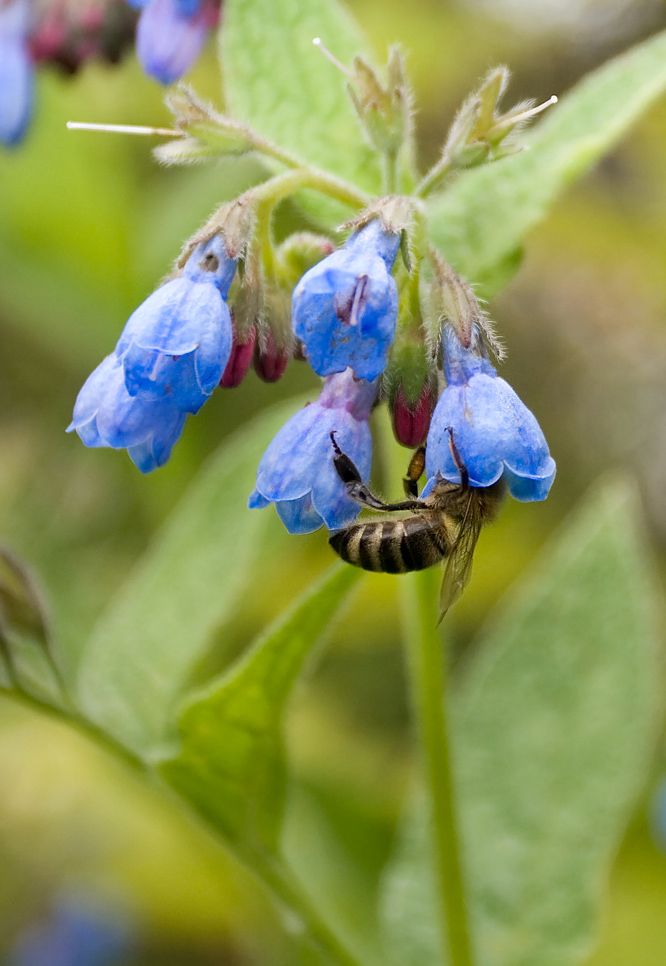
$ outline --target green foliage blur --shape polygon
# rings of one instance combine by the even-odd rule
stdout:
[[[72,671],[95,620],[206,459],[224,439],[270,403],[317,391],[318,379],[297,361],[277,385],[264,385],[251,372],[239,390],[220,390],[188,425],[167,467],[143,478],[122,451],[86,450],[75,436],[64,435],[77,391],[92,368],[110,351],[127,316],[168,271],[183,242],[219,202],[239,194],[254,177],[245,162],[228,161],[184,169],[160,169],[150,158],[151,139],[65,131],[66,120],[168,125],[162,94],[130,58],[118,68],[89,67],[72,80],[46,72],[39,77],[37,115],[25,145],[0,159],[0,540],[30,563],[44,587],[67,668]],[[663,571],[666,538],[666,230],[666,104],[662,99],[616,150],[558,201],[549,219],[529,236],[521,272],[489,308],[510,353],[502,372],[538,417],[559,466],[556,486],[545,504],[509,504],[480,542],[471,586],[448,620],[454,655],[463,663],[488,612],[590,485],[608,470],[626,469],[638,478],[649,536]],[[243,870],[197,828],[84,739],[3,699],[0,705],[0,950],[63,891],[93,892],[132,916],[140,938],[135,963],[292,963],[293,950],[266,898]],[[337,915],[360,928],[374,898],[375,880],[389,853],[414,765],[392,578],[372,575],[335,626],[328,646],[291,708],[288,741],[297,780],[287,807],[287,838],[318,891],[327,896],[341,880],[346,886]],[[356,0],[351,5],[381,58],[390,42],[402,43],[417,96],[422,168],[433,162],[457,106],[489,67],[505,62],[513,72],[510,100],[559,94],[608,57],[666,25],[666,9],[655,3],[611,4],[597,21],[583,0],[565,6],[571,17],[549,22],[546,3],[492,5],[438,0]],[[661,966],[666,959],[666,859],[650,836],[647,799],[641,803],[614,868],[602,936],[587,966]],[[197,683],[223,667],[331,561],[324,536],[287,537],[272,511],[261,553],[256,562],[252,600],[217,635],[215,649],[193,673]],[[220,103],[218,67],[212,45],[188,78],[200,94]],[[382,466],[377,476],[386,495],[398,496],[399,481]],[[280,215],[285,231],[297,214],[286,205]],[[663,760],[654,763],[654,785],[666,767]]]

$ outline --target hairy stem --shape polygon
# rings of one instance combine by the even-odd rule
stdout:
[[[389,195],[396,193],[397,189],[398,173],[397,165],[398,155],[396,150],[391,151],[386,151],[383,156],[383,186],[384,194]]]
[[[370,202],[370,197],[347,182],[316,168],[308,167],[300,167],[272,178],[253,188],[249,189],[244,196],[262,203],[266,203],[273,207],[281,200],[304,188],[311,189],[337,200],[354,208],[365,208]]]
[[[262,137],[255,132],[252,132],[253,142],[253,146],[256,151],[268,157],[275,159],[289,168],[295,169],[303,166],[303,162],[299,158],[284,150],[274,143]]]
[[[469,927],[455,798],[447,713],[447,679],[444,651],[437,629],[438,613],[437,606],[439,573],[433,569],[407,575],[406,582],[404,621],[412,699],[425,774],[432,842],[438,921],[441,925],[442,961],[451,966],[474,966]]]
[[[452,168],[452,164],[447,156],[443,156],[428,172],[417,187],[414,194],[418,197],[425,199],[434,191],[441,187],[444,178],[448,175]]]

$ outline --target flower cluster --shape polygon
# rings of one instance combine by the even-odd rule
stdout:
[[[78,395],[69,431],[76,431],[86,446],[125,448],[141,472],[149,472],[165,464],[183,428],[187,413],[196,414],[223,377],[232,352],[233,330],[231,317],[226,298],[236,270],[236,259],[229,257],[223,236],[217,235],[197,246],[190,255],[181,274],[167,282],[148,297],[129,319],[114,350],[89,377]]]
[[[33,111],[35,66],[42,64],[54,64],[69,75],[75,73],[82,64],[94,59],[116,64],[136,38],[136,48],[139,61],[147,74],[162,84],[169,84],[180,78],[194,63],[211,29],[218,23],[221,0],[76,0],[0,0],[0,143],[10,147],[20,142],[28,127]]]
[[[419,340],[410,319],[398,321],[398,293],[393,271],[403,231],[380,206],[357,221],[345,245],[317,262],[303,274],[293,290],[291,323],[296,355],[307,360],[324,380],[319,398],[292,417],[271,442],[258,467],[256,487],[249,499],[251,509],[273,504],[290,533],[308,533],[323,525],[333,532],[350,524],[360,512],[334,466],[334,444],[354,463],[363,481],[369,479],[372,447],[369,419],[373,406],[384,396],[391,406],[397,438],[407,445],[418,445],[426,438],[426,482],[422,495],[427,496],[439,478],[461,483],[460,459],[470,487],[490,487],[502,478],[513,497],[524,502],[545,499],[555,476],[555,465],[536,419],[488,361],[482,333],[483,320],[449,322],[440,327],[439,352],[429,352],[423,332]],[[290,353],[279,349],[266,318],[238,331],[225,301],[235,273],[237,246],[219,232],[192,249],[181,274],[158,289],[131,316],[114,351],[89,378],[77,398],[72,425],[86,445],[125,448],[143,473],[164,465],[189,413],[196,413],[217,386],[238,386],[253,358],[258,375],[270,381],[282,374]],[[242,282],[234,290],[239,312],[248,270],[246,265]],[[395,355],[409,371],[396,374]],[[459,294],[470,290],[458,279]],[[395,333],[407,327],[409,339]],[[467,308],[477,305],[469,294]]]

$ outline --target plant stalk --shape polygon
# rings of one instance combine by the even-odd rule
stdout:
[[[430,170],[424,177],[414,192],[417,197],[423,199],[427,198],[432,192],[440,188],[444,179],[451,171],[452,165],[448,157],[443,156]]]
[[[311,189],[337,200],[353,208],[365,208],[370,202],[370,196],[343,180],[314,167],[304,166],[276,176],[248,190],[243,197],[266,203],[272,207],[285,198],[304,188]]]
[[[404,601],[404,627],[413,704],[424,772],[432,839],[438,920],[441,926],[442,962],[452,966],[473,966],[474,962],[468,918],[456,807],[447,710],[448,695],[445,653],[437,630],[438,614],[437,606],[439,573],[435,568],[407,575],[404,579],[406,586]]]
[[[243,849],[238,849],[222,838],[222,844],[232,852],[256,876],[291,915],[299,920],[309,941],[328,957],[335,966],[363,966],[362,962],[352,954],[330,928],[281,858]],[[67,724],[95,741],[131,768],[135,772],[141,772],[149,780],[155,777],[152,769],[131,751],[82,715],[73,707],[70,711],[43,700],[22,689],[1,692],[12,701]],[[216,833],[212,827],[208,826],[209,832]]]
[[[362,966],[361,962],[340,940],[320,915],[318,911],[280,856],[269,856],[258,853],[247,855],[241,853],[240,858],[254,872],[289,913],[298,918],[306,934],[317,948],[323,953],[337,966]]]

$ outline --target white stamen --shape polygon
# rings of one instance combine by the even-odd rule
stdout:
[[[170,129],[144,126],[125,125],[103,124],[83,122],[66,122],[67,129],[72,130],[77,130],[100,131],[114,133],[154,136],[183,137],[184,133],[182,131]]]
[[[515,123],[521,121],[544,111],[550,106],[555,104],[559,101],[557,95],[552,95],[548,100],[537,106],[512,117],[510,122]]]
[[[353,80],[353,73],[339,61],[323,44],[320,38],[316,37],[312,42],[334,66],[335,66],[346,76],[351,80]]]
[[[361,301],[369,281],[368,275],[364,274],[359,276],[358,277],[358,283],[355,288],[350,314],[350,324],[354,325],[358,324],[359,318],[358,318]]]
[[[491,128],[489,133],[500,130],[508,126],[512,127],[521,121],[526,120],[544,111],[549,107],[557,103],[559,98],[553,94],[548,100],[535,107],[514,115],[509,115],[503,118]]]

